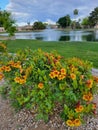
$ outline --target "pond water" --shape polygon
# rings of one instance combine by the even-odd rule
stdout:
[[[40,31],[27,32],[21,33],[23,32],[17,33],[15,33],[15,38],[18,39],[34,39],[46,41],[98,41],[98,30],[92,31],[82,31],[84,30],[76,31],[71,30],[73,31],[65,31],[53,29],[47,29]],[[1,35],[8,35],[6,34],[0,34]]]

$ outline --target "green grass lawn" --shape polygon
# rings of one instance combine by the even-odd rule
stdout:
[[[49,42],[34,40],[8,40],[10,41],[6,41],[7,45],[8,45],[8,49],[10,52],[14,52],[19,49],[24,49],[28,47],[34,50],[40,48],[44,51],[50,52],[54,50],[56,50],[58,53],[67,58],[73,57],[77,57],[85,60],[89,60],[89,61],[93,62],[94,66],[98,68],[98,42],[70,42],[62,41],[56,42],[52,41],[54,42]]]

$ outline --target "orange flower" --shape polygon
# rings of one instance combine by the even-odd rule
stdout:
[[[78,119],[72,120],[68,120],[67,119],[66,124],[71,127],[76,126],[77,127],[81,125],[81,123],[80,119],[76,118]]]
[[[56,77],[58,77],[59,73],[59,71],[55,70],[53,71],[48,75],[52,78],[52,79]]]
[[[70,68],[71,72],[73,72],[77,71],[77,68],[75,66],[71,65]]]
[[[62,80],[67,76],[63,75],[59,75],[58,78],[60,80]]]
[[[12,66],[14,66],[14,61],[9,61],[9,63],[8,64]]]
[[[14,78],[14,80],[16,83],[23,84],[26,82],[26,77],[24,76],[22,77],[18,77]]]
[[[21,67],[20,63],[16,62],[18,63],[14,63],[13,67],[17,68],[21,68]]]
[[[5,70],[6,72],[10,72],[11,70],[10,66],[5,66]]]
[[[75,110],[77,113],[82,112],[84,109],[85,108],[81,105],[79,105]]]
[[[68,126],[73,127],[74,126],[74,122],[71,120],[67,120],[66,123]]]
[[[74,126],[78,127],[79,125],[80,127],[81,123],[80,119],[75,119],[74,122]]]
[[[3,72],[4,71],[6,66],[2,66],[0,69],[0,72]]]
[[[92,93],[89,92],[89,93],[83,95],[83,99],[86,101],[90,101],[94,98],[93,97]]]
[[[76,79],[76,75],[73,73],[71,73],[70,76],[72,80],[75,80]]]
[[[98,77],[94,76],[93,79],[94,77],[94,81],[98,83]]]
[[[62,75],[66,75],[66,70],[67,69],[63,68],[60,70],[61,74]]]
[[[86,81],[86,85],[89,89],[92,88],[93,82],[93,81],[94,80],[90,79]]]
[[[4,75],[0,73],[0,80],[2,80],[4,76]]]
[[[15,79],[14,77],[14,81],[17,83],[21,82],[20,81],[20,77],[16,77]]]
[[[20,78],[19,83],[19,84],[23,84],[27,81],[24,79]]]
[[[0,72],[3,72],[3,70],[1,66],[0,68]]]
[[[49,75],[51,79],[55,78],[55,76],[53,72],[52,71]]]
[[[40,82],[38,85],[38,88],[42,89],[44,87],[43,83]]]
[[[96,103],[93,103],[92,106],[93,109],[96,109],[97,106]]]
[[[59,71],[55,70],[53,71],[54,77],[58,77],[59,73]]]

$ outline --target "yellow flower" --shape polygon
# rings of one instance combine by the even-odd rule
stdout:
[[[63,68],[60,70],[61,74],[62,75],[66,75],[66,70],[67,69]]]
[[[59,73],[59,71],[55,70],[53,72],[54,77],[58,77]]]
[[[74,126],[74,122],[71,120],[67,120],[66,123],[68,126],[73,127]]]
[[[0,73],[0,80],[2,80],[4,76],[4,75]]]
[[[26,83],[26,80],[22,78],[20,78],[19,83],[19,84],[23,84]]]
[[[89,89],[92,88],[93,82],[93,81],[94,80],[90,79],[86,81],[86,85]]]
[[[3,72],[3,70],[1,66],[0,68],[0,72]]]
[[[9,63],[8,64],[12,66],[14,66],[15,61],[14,63],[14,61],[9,61]]]
[[[0,72],[3,72],[4,71],[6,66],[2,66],[0,69]]]
[[[89,93],[83,95],[83,99],[86,101],[90,101],[94,98],[93,97],[92,93],[89,92]]]
[[[21,76],[23,77],[18,77],[14,78],[14,80],[16,83],[23,84],[26,82],[26,76]]]
[[[63,75],[59,75],[58,78],[60,80],[62,80],[67,76]]]
[[[16,77],[15,79],[14,77],[14,81],[17,83],[21,82],[20,81],[20,77]]]
[[[71,73],[70,76],[72,80],[75,80],[76,79],[76,75],[73,73]]]
[[[77,68],[75,66],[71,65],[70,68],[71,72],[73,72],[77,71]]]
[[[43,89],[44,86],[43,83],[40,82],[38,85],[38,88]]]
[[[16,62],[18,63],[14,63],[13,66],[13,67],[17,68],[21,68],[21,67],[20,63]]]
[[[75,119],[74,122],[74,126],[78,127],[79,125],[80,127],[81,123],[80,119]]]
[[[82,112],[84,109],[85,108],[81,105],[79,105],[75,110],[77,113]]]
[[[55,76],[53,72],[52,71],[49,75],[51,79],[55,78]]]
[[[10,66],[5,66],[5,70],[6,72],[10,72],[11,70]]]

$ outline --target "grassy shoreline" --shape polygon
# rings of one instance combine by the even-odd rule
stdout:
[[[43,51],[50,52],[54,50],[56,50],[58,53],[67,58],[73,57],[77,57],[82,59],[84,60],[88,60],[92,62],[93,62],[94,67],[97,68],[98,68],[98,42],[71,42],[61,41],[55,42],[53,41],[49,42],[51,41],[46,41],[32,40],[24,39],[26,40],[22,39],[24,40],[16,39],[18,40],[9,40],[5,41],[8,47],[9,52],[10,52],[14,53],[16,50],[21,49],[29,48],[34,50],[39,48],[43,50]]]

